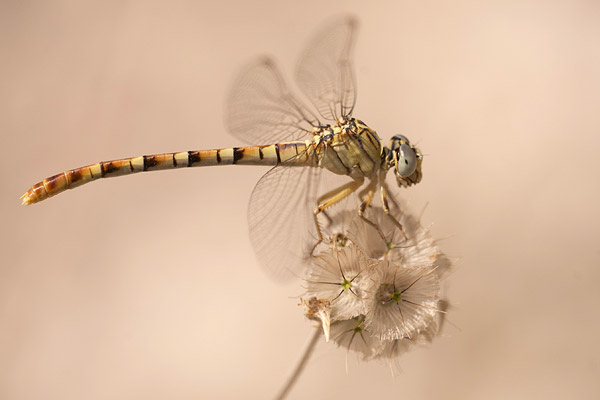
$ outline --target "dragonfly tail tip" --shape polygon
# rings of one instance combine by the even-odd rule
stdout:
[[[21,205],[22,205],[26,206],[34,203],[28,191],[19,198],[23,200],[22,201]]]

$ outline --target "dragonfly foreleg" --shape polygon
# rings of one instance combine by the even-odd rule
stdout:
[[[389,206],[389,197],[385,185],[381,185],[380,191],[383,211],[400,230],[403,235],[405,240],[409,239],[408,238],[405,232],[401,223],[391,214]]]
[[[322,196],[317,199],[318,205],[313,212],[313,216],[318,238],[311,251],[311,256],[314,256],[314,251],[323,240],[321,229],[318,220],[318,215],[326,210],[325,209],[339,202],[354,192],[364,183],[364,179],[356,179],[322,195]]]

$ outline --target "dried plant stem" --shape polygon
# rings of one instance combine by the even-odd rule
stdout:
[[[322,329],[321,326],[317,326],[302,352],[301,358],[299,359],[297,364],[278,394],[275,398],[278,400],[281,400],[285,398],[291,389],[302,372],[308,361],[322,333]]]

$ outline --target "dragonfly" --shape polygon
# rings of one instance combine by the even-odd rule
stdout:
[[[275,278],[285,279],[301,273],[309,259],[324,239],[321,226],[323,219],[331,219],[325,210],[354,196],[356,211],[363,220],[378,229],[378,225],[369,219],[366,212],[378,191],[385,214],[401,228],[400,222],[390,213],[390,189],[385,180],[388,172],[393,171],[396,185],[402,188],[416,184],[422,179],[422,153],[404,135],[394,135],[386,148],[375,130],[353,115],[357,97],[352,55],[358,26],[356,18],[345,16],[328,22],[309,42],[297,65],[295,76],[297,85],[312,104],[312,108],[291,91],[274,61],[268,57],[261,57],[248,64],[238,76],[227,99],[226,124],[229,132],[243,142],[246,146],[148,155],[101,162],[73,169],[51,176],[32,186],[21,198],[24,205],[32,204],[98,179],[159,170],[226,165],[246,165],[273,166],[260,179],[253,190],[248,207],[248,218],[250,238],[258,259]]]

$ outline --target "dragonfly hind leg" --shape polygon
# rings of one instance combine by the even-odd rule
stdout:
[[[354,180],[326,193],[317,199],[318,205],[313,212],[313,216],[318,238],[311,251],[311,256],[314,256],[314,252],[318,246],[323,240],[321,229],[318,220],[318,215],[326,210],[325,209],[339,202],[357,190],[363,183],[365,179],[354,179]]]

